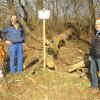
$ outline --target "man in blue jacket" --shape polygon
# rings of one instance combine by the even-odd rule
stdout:
[[[9,50],[8,54],[9,52],[10,61],[10,65],[9,68],[10,66],[10,71],[11,73],[15,73],[17,71],[18,72],[22,72],[23,58],[23,52],[22,54],[23,50],[24,37],[24,33],[23,26],[20,24],[19,23],[17,19],[17,17],[15,14],[11,16],[11,21],[10,25],[6,28],[5,28],[3,32],[6,34],[6,40],[7,38],[6,42],[8,46],[8,52]],[[15,65],[15,59],[17,56],[17,65]]]

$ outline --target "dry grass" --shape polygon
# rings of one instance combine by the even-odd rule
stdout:
[[[73,41],[67,41],[66,44],[66,46],[61,48],[59,51],[58,59],[55,61],[57,66],[57,70],[53,71],[49,71],[48,69],[44,70],[41,70],[37,71],[35,75],[34,75],[31,73],[33,69],[34,65],[33,67],[34,64],[21,73],[20,74],[16,73],[15,75],[11,75],[10,73],[7,74],[6,79],[8,83],[8,85],[5,80],[0,80],[0,100],[99,100],[100,98],[100,94],[93,94],[93,93],[89,91],[88,87],[90,86],[90,80],[88,75],[86,75],[82,77],[78,77],[74,74],[71,74],[67,73],[66,68],[67,70],[67,65],[72,63],[76,62],[77,59],[81,59],[78,57],[83,57],[85,53],[83,52],[89,51],[88,47],[89,46],[82,42],[75,43],[77,42]],[[27,56],[25,63],[28,64],[30,63],[30,60],[32,60],[41,56],[42,52],[41,53],[42,47],[40,43],[39,45],[39,42],[29,38],[28,42],[27,40],[28,47],[26,51],[25,52]],[[33,53],[34,52],[36,53]]]
[[[38,72],[35,75],[29,74],[25,70],[23,73],[19,74],[12,75],[8,74],[6,78],[9,83],[9,87],[7,90],[6,86],[7,87],[3,79],[2,81],[1,79],[0,84],[1,82],[0,91],[0,100],[99,100],[100,96],[95,94],[93,94],[90,92],[89,92],[88,88],[90,84],[90,83],[87,77],[86,76],[82,78],[73,77],[73,75],[66,72],[58,71],[51,71],[51,72],[47,70],[44,71],[42,70]]]

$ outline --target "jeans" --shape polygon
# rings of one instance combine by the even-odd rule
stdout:
[[[9,45],[9,54],[10,60],[10,64],[9,68],[10,66],[10,71],[11,73],[15,73],[17,71],[18,72],[22,72],[22,67],[23,63],[22,65],[23,61],[23,53],[22,55],[23,44],[21,43],[17,43]],[[18,60],[16,62],[16,66],[15,64],[15,60]],[[16,58],[17,58],[17,59],[16,59]]]
[[[100,59],[91,58],[91,67],[90,67],[92,78],[91,86],[94,88],[98,88],[98,78],[99,80],[98,75],[98,71],[100,71]]]

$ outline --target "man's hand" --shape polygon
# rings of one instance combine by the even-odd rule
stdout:
[[[25,51],[27,49],[26,44],[27,43],[23,43],[23,47]]]
[[[26,43],[23,43],[23,47],[27,46],[26,45]]]
[[[91,61],[92,57],[93,56],[89,56],[89,61]]]
[[[12,43],[12,42],[8,40],[7,39],[6,44],[11,45]]]

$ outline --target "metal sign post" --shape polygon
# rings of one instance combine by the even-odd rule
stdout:
[[[44,61],[43,66],[45,70],[46,67],[46,44],[45,46],[46,40],[46,33],[45,29],[46,31],[45,27],[45,23],[46,21],[45,20],[50,18],[50,11],[48,10],[42,9],[44,10],[40,10],[38,14],[39,14],[39,19],[42,19],[43,21],[43,61],[44,59],[43,63]]]

